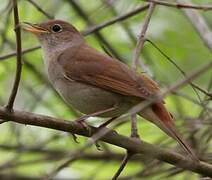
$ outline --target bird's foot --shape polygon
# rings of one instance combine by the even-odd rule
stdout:
[[[88,136],[90,137],[92,135],[92,131],[90,125],[89,127],[89,123],[88,125],[85,120],[89,117],[86,115],[84,116],[83,116],[80,118],[76,120],[75,121],[79,124],[85,129],[88,131]]]

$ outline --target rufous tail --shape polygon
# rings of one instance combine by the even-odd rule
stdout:
[[[163,104],[164,103],[156,103],[152,105],[151,108],[147,108],[141,111],[139,114],[140,115],[146,119],[150,121],[156,125],[166,133],[177,141],[181,146],[191,157],[193,159],[197,161],[199,161],[197,157],[189,145],[185,142],[180,134],[177,130],[174,124],[173,118],[169,112],[168,112]]]

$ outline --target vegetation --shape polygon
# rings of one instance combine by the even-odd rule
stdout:
[[[212,174],[211,156],[212,144],[212,133],[211,129],[212,123],[212,62],[212,5],[210,0],[192,0],[187,1],[179,0],[162,2],[158,0],[130,0],[53,0],[49,1],[39,0],[19,0],[15,6],[15,0],[2,0],[0,7],[1,16],[0,29],[0,115],[1,122],[0,127],[0,179],[76,179],[111,179],[119,168],[128,148],[131,152],[134,148],[137,154],[131,157],[118,179],[169,179],[173,180],[188,179],[205,179]],[[39,42],[29,33],[21,31],[22,58],[20,52],[16,53],[16,46],[20,47],[20,40],[16,39],[19,35],[20,26],[16,26],[14,19],[33,23],[42,22],[52,18],[65,20],[71,23],[84,34],[87,41],[90,45],[124,62],[130,66],[134,63],[140,73],[146,73],[159,83],[164,94],[167,107],[174,116],[179,130],[195,151],[200,160],[206,163],[194,164],[176,142],[148,121],[138,118],[138,131],[141,141],[133,143],[130,137],[131,131],[130,116],[126,116],[110,124],[109,127],[113,128],[118,134],[112,132],[100,134],[96,138],[102,138],[98,142],[99,148],[88,137],[88,131],[75,123],[70,123],[82,115],[64,102],[51,86],[46,76],[42,58],[42,52],[39,46]],[[96,127],[107,119],[92,117],[87,122],[92,126]],[[16,70],[16,58],[22,59],[22,71],[19,64],[18,72],[22,74],[19,85]],[[135,57],[133,53],[137,47],[140,53],[139,63],[135,64]],[[150,6],[155,6],[149,16],[150,23],[146,22]],[[145,39],[140,34],[145,24],[148,31],[143,31]],[[146,40],[143,46],[136,46],[141,40]],[[16,96],[15,89],[11,90],[14,84],[19,88]],[[72,133],[76,133],[78,144],[74,141]],[[12,91],[14,96],[7,103]],[[92,128],[92,133],[96,134],[96,129]],[[195,74],[201,69],[201,73]],[[175,84],[180,86],[175,88]],[[16,33],[13,31],[15,26]],[[14,83],[15,76],[17,81]]]

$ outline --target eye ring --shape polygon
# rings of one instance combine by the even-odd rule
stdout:
[[[62,26],[58,24],[54,24],[51,29],[53,30],[51,31],[58,33],[56,32],[61,32],[62,30]]]

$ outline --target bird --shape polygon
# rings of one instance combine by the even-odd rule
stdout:
[[[158,84],[144,73],[139,73],[129,67],[121,61],[99,51],[87,44],[82,34],[71,24],[62,20],[50,20],[45,22],[34,24],[26,22],[24,24],[23,29],[36,35],[41,45],[44,57],[44,64],[48,77],[48,78],[52,85],[64,100],[64,101],[77,110],[86,115],[102,117],[114,119],[126,113],[131,108],[140,103],[153,99],[161,92]],[[137,114],[156,125],[168,135],[177,141],[185,151],[189,154],[192,159],[196,160],[198,159],[193,150],[183,138],[177,129],[174,122],[174,118],[165,106],[164,100],[157,100],[139,112]]]

